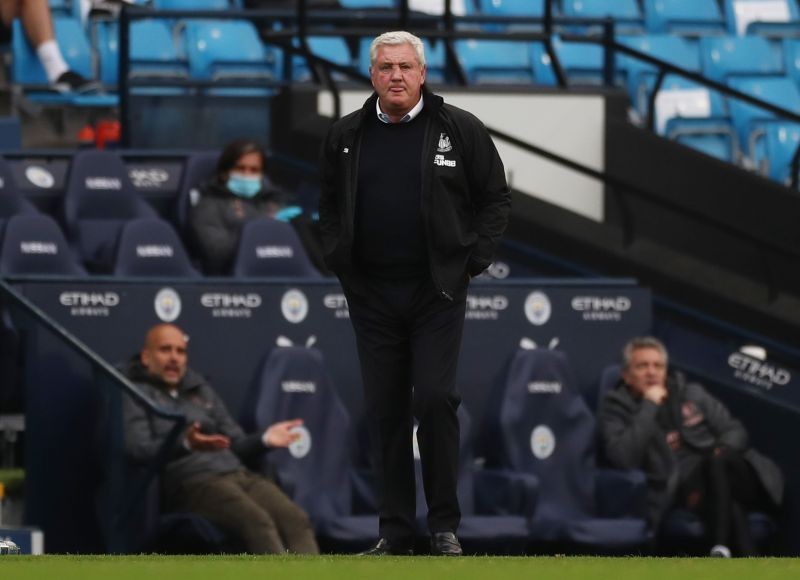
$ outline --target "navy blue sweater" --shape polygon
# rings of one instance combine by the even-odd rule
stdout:
[[[424,108],[413,120],[407,123],[385,124],[374,115],[365,124],[359,161],[355,225],[355,253],[361,267],[367,274],[385,278],[400,278],[427,275],[429,270],[424,228],[421,213],[421,166],[424,136],[428,118]]]

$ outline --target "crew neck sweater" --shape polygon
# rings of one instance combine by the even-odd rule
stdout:
[[[426,275],[429,269],[424,227],[421,210],[422,169],[421,165],[424,135],[428,120],[427,107],[423,109],[411,122],[386,124],[373,115],[366,120],[363,130],[358,169],[355,227],[355,256],[361,269],[369,275],[384,278],[406,278]]]

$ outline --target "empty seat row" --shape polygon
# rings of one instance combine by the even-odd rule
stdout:
[[[800,11],[796,0],[724,0],[721,4],[716,0],[610,0],[562,0],[554,3],[554,15],[570,18],[612,19],[620,30],[639,32],[679,34],[693,36],[712,34],[743,34],[751,32],[781,35],[796,36],[797,22],[800,18]],[[518,16],[540,18],[544,15],[544,0],[478,0],[476,13],[488,15]]]
[[[217,81],[229,79],[280,81],[282,60],[278,49],[267,47],[262,43],[254,26],[249,21],[191,21],[182,23],[181,34],[176,33],[172,25],[164,20],[144,20],[132,22],[130,38],[130,76]],[[54,18],[54,26],[57,40],[71,69],[89,78],[98,78],[106,85],[114,85],[118,83],[119,48],[118,43],[119,31],[117,21],[103,21],[95,23],[92,33],[95,49],[79,22],[70,18]],[[20,23],[15,21],[12,74],[13,82],[23,85],[47,85],[43,69],[21,29]],[[97,54],[99,68],[97,76],[93,68],[93,54]]]
[[[130,77],[153,77],[218,81],[237,79],[279,81],[282,77],[282,58],[279,49],[262,44],[253,24],[248,21],[228,20],[196,20],[182,21],[179,25],[163,20],[142,20],[131,23],[130,48]],[[99,61],[101,81],[108,84],[116,84],[118,79],[118,23],[114,21],[96,22],[96,44]]]
[[[123,161],[115,153],[89,150],[78,153],[73,158],[63,202],[63,217],[70,249],[56,252],[61,257],[75,255],[78,261],[92,272],[126,275],[179,276],[194,274],[181,242],[171,225],[158,219],[155,210],[134,191]],[[248,225],[242,236],[240,253],[235,270],[237,276],[318,276],[291,225],[265,218]],[[42,217],[15,189],[13,176],[4,161],[0,167],[3,186],[0,190],[0,230],[9,226],[4,223],[25,216]],[[192,186],[199,184],[208,173],[213,154],[201,154],[187,165],[179,206],[186,214]],[[45,225],[42,231],[51,237],[28,241],[48,242],[49,248],[58,247],[64,236],[50,225]],[[30,266],[24,266],[25,273],[41,268],[46,274],[49,262],[36,257]],[[17,253],[19,259],[30,260],[17,242],[8,250]],[[23,235],[28,225],[36,221],[18,219],[16,227]]]
[[[759,37],[736,37],[728,36],[706,37],[698,41],[670,35],[649,35],[619,36],[618,42],[632,49],[680,68],[699,73],[711,80],[724,83],[733,77],[745,75],[761,75],[788,76],[800,84],[800,39],[786,39],[781,42],[772,41]],[[557,35],[553,40],[553,46],[563,69],[572,80],[582,81],[586,84],[601,84],[604,62],[604,48],[598,44],[563,42]],[[618,78],[637,88],[643,75],[653,77],[659,68],[635,56],[622,53],[616,55],[614,63]],[[552,64],[540,44],[535,50],[535,67],[550,68]],[[538,77],[554,82],[554,74],[542,71]],[[636,103],[635,93],[631,94],[632,103]]]
[[[763,174],[777,181],[788,184],[791,180],[791,161],[797,149],[797,135],[800,123],[784,120],[762,108],[735,98],[726,98],[722,94],[676,76],[667,76],[655,104],[656,127],[659,133],[727,161],[735,161],[742,156]],[[791,81],[783,77],[738,77],[729,82],[732,88],[796,114],[800,113],[800,89]]]
[[[69,244],[56,221],[50,216],[34,212],[19,214],[5,220],[0,231],[0,276],[43,275],[81,276],[87,274],[78,255]],[[169,222],[156,218],[137,218],[124,223],[114,244],[112,275],[123,277],[194,278],[200,275],[192,264],[181,240]],[[315,278],[319,275],[310,262],[293,228],[285,223],[265,218],[249,222],[244,229],[235,261],[233,274],[237,277],[294,277]]]
[[[278,81],[284,78],[282,53],[278,47],[263,45],[252,22],[244,21],[191,20],[175,23],[165,20],[153,19],[133,21],[130,38],[130,76],[217,81],[235,79]],[[456,41],[456,51],[470,83],[497,82],[554,84],[552,64],[540,44],[526,47],[525,43],[479,40]],[[784,48],[759,37],[703,39],[699,48],[703,72],[715,79],[739,63],[751,69],[760,62],[760,72],[773,72],[781,69],[800,78],[800,59],[796,58],[799,40],[787,40]],[[562,42],[556,36],[554,45],[565,72],[580,82],[598,83],[602,80],[603,50],[600,45]],[[92,50],[88,39],[76,21],[64,18],[55,20],[56,35],[73,69],[87,77],[94,77],[92,66]],[[93,26],[92,37],[99,65],[99,77],[105,84],[114,85],[118,80],[118,22],[100,21]],[[369,67],[369,39],[363,39],[355,58],[342,37],[313,37],[307,40],[312,53],[343,66],[353,66],[366,75]],[[45,84],[44,73],[23,34],[15,34],[14,82],[27,85]],[[443,43],[426,43],[433,83],[445,80],[445,53]],[[305,81],[311,76],[303,57],[294,56],[291,77]],[[643,46],[652,40],[627,38],[627,44]]]
[[[459,534],[468,552],[523,553],[530,547],[552,543],[585,549],[628,553],[645,548],[652,535],[642,515],[644,506],[644,478],[596,469],[594,462],[594,419],[575,388],[564,355],[553,351],[521,350],[514,354],[501,387],[494,392],[497,404],[486,410],[484,422],[491,430],[484,434],[475,429],[463,404],[459,409],[460,445],[459,497],[463,514]],[[369,542],[374,525],[353,514],[352,505],[354,425],[326,371],[321,353],[315,349],[294,346],[273,348],[260,368],[243,407],[242,425],[256,431],[272,423],[292,417],[300,417],[307,432],[307,452],[301,455],[285,450],[276,450],[269,460],[283,480],[293,481],[293,497],[309,514],[321,534],[343,542]],[[485,467],[474,462],[477,446],[482,438],[492,439]],[[287,380],[315,384],[313,393],[290,392],[281,387]],[[425,528],[423,494],[418,476],[417,501],[420,531]],[[539,381],[560,386],[545,393],[532,394],[528,384]]]
[[[791,35],[793,23],[800,19],[800,11],[796,0],[723,0],[720,4],[719,0],[559,0],[552,2],[555,15],[573,18],[611,18],[623,27],[656,33],[664,32],[695,35],[713,33],[743,34],[749,31],[786,32]],[[546,0],[464,0],[463,4],[454,2],[454,13],[512,16],[539,18],[544,16]],[[243,7],[237,0],[153,0],[153,8],[169,10],[223,10]],[[383,9],[400,7],[400,0],[344,0],[339,3],[344,8],[360,9],[364,8]],[[53,0],[55,14],[79,16],[73,2],[66,5],[71,7],[64,10],[58,8],[59,0]],[[413,9],[423,9],[411,0],[408,5]]]
[[[772,113],[709,89],[703,85],[672,73],[665,78],[655,103],[655,127],[659,133],[721,159],[735,162],[744,156],[765,174],[781,182],[789,182],[791,159],[796,148],[793,138],[797,131],[797,124],[782,120]],[[789,39],[778,44],[759,37],[706,37],[698,42],[675,36],[624,36],[619,41],[635,50],[665,61],[687,71],[694,72],[792,112],[800,114],[799,40]],[[555,84],[556,78],[551,57],[542,43],[467,40],[457,43],[459,57],[470,81],[478,84],[532,82]],[[552,47],[571,83],[602,84],[604,49],[596,44],[568,43],[555,36]],[[633,56],[617,54],[615,74],[618,83],[626,85],[633,108],[642,119],[649,113],[648,106],[658,74],[657,67]]]

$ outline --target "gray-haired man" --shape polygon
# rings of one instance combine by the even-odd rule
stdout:
[[[459,439],[457,412],[460,399],[454,384],[469,280],[487,267],[507,223],[511,203],[502,163],[486,128],[474,115],[448,104],[425,88],[425,56],[421,40],[403,31],[382,34],[371,44],[371,79],[375,92],[360,109],[338,120],[329,131],[323,151],[320,221],[326,264],[339,277],[347,297],[358,346],[367,411],[373,421],[376,471],[380,495],[380,541],[367,554],[410,554],[414,538],[415,494],[412,429],[416,417],[432,553],[442,555],[461,555],[461,547],[456,536],[460,513],[456,491]]]
[[[706,523],[711,556],[731,557],[731,546],[742,555],[751,555],[755,551],[744,516],[744,509],[779,505],[784,484],[780,472],[773,462],[750,448],[746,431],[740,422],[733,418],[723,404],[709,394],[698,383],[687,383],[680,374],[667,375],[668,354],[663,344],[652,336],[629,340],[623,351],[622,379],[616,389],[609,392],[601,403],[598,418],[603,451],[611,464],[619,468],[644,470],[648,479],[648,499],[650,522],[657,528],[666,510],[672,507],[682,507],[698,512]]]

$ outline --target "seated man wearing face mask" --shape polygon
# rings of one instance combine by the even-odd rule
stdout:
[[[193,242],[205,273],[213,275],[227,274],[232,264],[244,224],[251,219],[265,217],[282,218],[281,210],[286,207],[289,197],[285,191],[271,183],[265,174],[266,156],[258,144],[250,140],[236,140],[227,145],[218,158],[215,177],[200,187],[200,198],[191,209],[189,216],[189,227]]]

